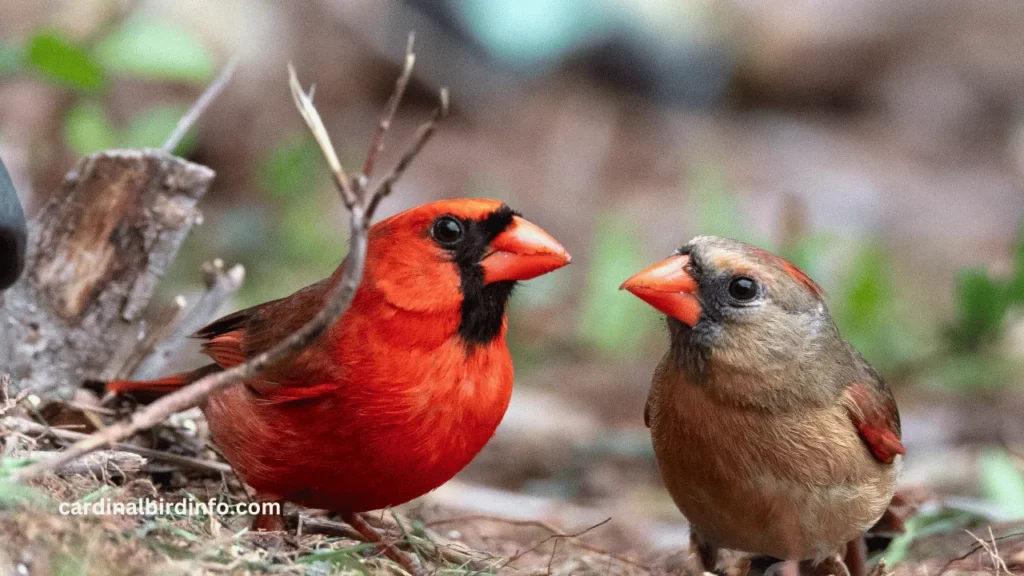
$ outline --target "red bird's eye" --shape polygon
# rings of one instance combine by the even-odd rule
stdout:
[[[462,238],[464,231],[462,223],[454,217],[448,216],[444,216],[437,219],[432,226],[431,233],[434,239],[444,246],[449,246],[455,244]]]
[[[737,301],[742,302],[747,302],[754,299],[757,294],[757,283],[752,279],[748,277],[738,277],[731,280],[728,291],[731,297]]]

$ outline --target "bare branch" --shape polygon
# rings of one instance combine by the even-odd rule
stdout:
[[[438,122],[449,113],[449,94],[447,88],[442,88],[439,92],[439,106],[433,112],[429,120],[420,126],[413,140],[390,173],[380,182],[371,196],[368,212],[372,216],[380,202],[390,194],[394,185],[401,177],[434,134]]]
[[[213,101],[223,90],[230,81],[238,65],[240,59],[237,54],[230,58],[215,80],[208,86],[180,120],[162,145],[162,151],[172,154],[186,135]]]
[[[366,158],[362,174],[368,179],[372,177],[373,171],[377,156],[383,149],[383,139],[390,126],[399,106],[409,81],[415,64],[414,41],[414,33],[410,32],[408,37],[403,69],[397,81],[393,92],[380,119]]]
[[[334,146],[319,114],[312,101],[313,87],[308,94],[304,92],[299,82],[293,65],[289,63],[289,84],[294,102],[302,117],[312,133],[323,155],[334,178],[335,183],[341,194],[344,205],[350,209],[356,205],[358,198],[353,188],[351,181],[340,162]]]
[[[289,66],[289,82],[296,107],[314,135],[335,178],[335,182],[350,213],[350,251],[343,265],[340,278],[320,311],[302,327],[269,350],[251,358],[247,362],[204,377],[159,399],[131,416],[85,438],[51,458],[28,466],[14,473],[12,479],[22,481],[38,476],[97,449],[120,441],[140,431],[154,426],[173,414],[200,404],[212,393],[251,379],[261,372],[290,358],[314,342],[332,325],[337,322],[349,307],[363,276],[371,217],[377,206],[422,148],[433,132],[435,121],[447,112],[447,92],[442,90],[442,105],[431,120],[421,128],[419,135],[384,182],[386,191],[380,187],[371,195],[365,194],[362,186],[363,176],[356,180],[358,189],[353,188],[338,159],[334,147],[310,96],[302,90],[293,67]]]

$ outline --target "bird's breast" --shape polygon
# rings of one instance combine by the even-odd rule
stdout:
[[[842,406],[811,407],[780,414],[721,404],[701,385],[686,382],[679,373],[662,367],[655,376],[648,407],[653,444],[664,483],[683,514],[706,540],[722,547],[792,559],[820,558],[835,551],[875,522],[891,499],[896,473],[894,468],[875,461],[861,441]]]
[[[213,436],[238,471],[256,490],[312,507],[343,511],[364,511],[402,503],[438,487],[469,463],[494,433],[509,403],[513,379],[512,362],[503,338],[488,346],[467,347],[460,340],[454,338],[437,346],[400,348],[364,345],[350,350],[343,360],[343,378],[320,397],[297,402],[263,403],[243,387],[233,388],[210,404],[208,411]]]

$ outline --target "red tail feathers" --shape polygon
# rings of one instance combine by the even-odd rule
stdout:
[[[110,392],[121,393],[146,392],[167,393],[187,385],[207,375],[222,370],[219,366],[211,364],[193,371],[170,376],[159,379],[140,381],[122,380],[110,381],[106,383],[106,390]]]

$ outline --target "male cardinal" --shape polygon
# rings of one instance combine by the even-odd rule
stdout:
[[[621,286],[668,316],[671,346],[655,372],[643,419],[651,431],[659,469],[666,487],[691,526],[691,549],[702,570],[713,570],[719,547],[803,562],[812,570],[841,575],[850,574],[837,554],[881,517],[892,497],[903,450],[898,411],[889,388],[861,355],[840,335],[825,304],[821,288],[796,266],[763,250],[731,239],[701,236],[690,241],[673,256],[633,276]]]
[[[509,405],[514,369],[506,341],[506,306],[515,284],[569,264],[570,256],[554,238],[497,200],[460,199],[428,203],[384,220],[370,228],[364,278],[347,313],[315,343],[289,361],[244,384],[211,395],[203,407],[212,437],[236,471],[266,500],[282,500],[334,511],[362,531],[357,513],[403,503],[437,488],[469,463],[493,434]],[[225,316],[196,332],[214,363],[194,371],[151,381],[118,381],[107,383],[108,391],[170,391],[211,373],[233,366],[275,345],[313,317],[341,278],[341,267],[330,277],[288,296]],[[280,518],[257,518],[257,527],[280,528]]]

